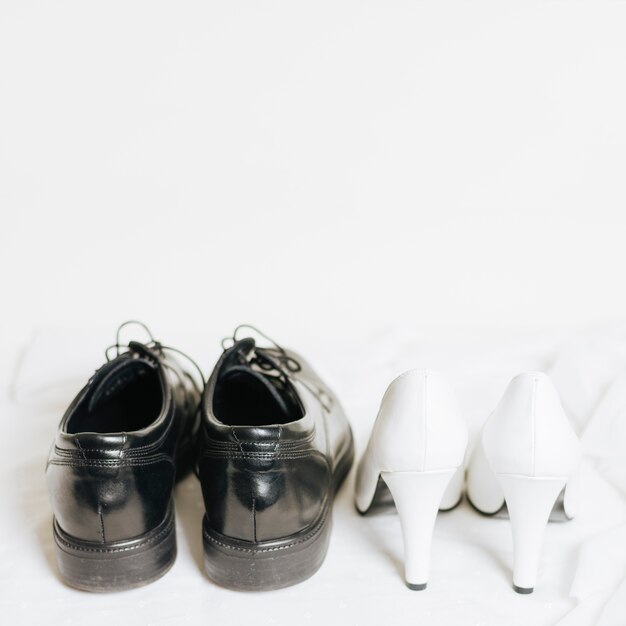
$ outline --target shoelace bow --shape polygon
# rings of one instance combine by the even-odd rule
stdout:
[[[301,364],[294,358],[287,354],[286,350],[270,337],[251,324],[241,324],[235,328],[232,336],[222,339],[221,345],[224,351],[233,347],[239,341],[238,335],[242,328],[249,329],[270,343],[272,347],[264,347],[256,345],[251,355],[241,355],[246,364],[256,365],[267,374],[274,372],[286,384],[292,381],[297,381],[306,388],[318,400],[325,411],[330,412],[332,400],[327,392],[320,387],[314,388],[300,377],[294,375],[302,370]],[[232,346],[227,346],[228,341],[232,341]],[[326,403],[323,398],[327,399]]]
[[[113,359],[110,355],[112,350],[115,350],[115,358],[121,355],[120,349],[132,350],[132,342],[127,343],[122,343],[120,339],[122,330],[126,327],[132,325],[138,325],[145,331],[150,340],[141,344],[147,348],[158,353],[158,354],[163,355],[165,351],[173,352],[185,358],[193,366],[200,376],[201,386],[199,390],[201,393],[206,383],[203,372],[195,360],[185,353],[177,348],[170,346],[164,345],[156,340],[147,325],[140,321],[134,320],[127,320],[118,327],[116,334],[116,342],[105,349],[105,356],[108,363]],[[177,374],[179,373],[171,365],[166,362],[163,364]]]

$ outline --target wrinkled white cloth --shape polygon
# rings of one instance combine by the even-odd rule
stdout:
[[[83,623],[87,615],[91,625],[119,621],[147,624],[284,624],[340,623],[345,624],[513,625],[626,626],[626,326],[599,328],[570,337],[539,334],[474,333],[422,338],[412,329],[391,328],[354,339],[321,338],[306,335],[289,345],[304,353],[339,395],[353,425],[358,455],[363,451],[385,387],[396,375],[409,368],[427,367],[441,371],[456,389],[474,438],[512,376],[527,369],[543,369],[553,377],[566,409],[582,439],[584,452],[581,511],[574,522],[547,525],[537,590],[531,596],[519,596],[511,590],[512,547],[509,521],[480,516],[465,503],[453,511],[439,516],[435,531],[429,589],[413,593],[403,585],[401,528],[395,511],[361,518],[353,509],[353,471],[339,495],[334,510],[334,529],[328,557],[316,576],[299,585],[272,593],[239,593],[217,588],[202,572],[201,520],[203,508],[198,482],[192,475],[176,488],[178,555],[174,568],[162,579],[147,587],[117,594],[93,595],[66,588],[57,577],[51,531],[51,517],[44,477],[45,460],[63,409],[100,362],[110,336],[103,331],[66,332],[52,329],[37,334],[21,358],[10,398],[3,400],[0,465],[3,500],[0,521],[0,599],[5,623]],[[218,355],[218,336],[188,333],[162,337],[197,359],[207,374]]]

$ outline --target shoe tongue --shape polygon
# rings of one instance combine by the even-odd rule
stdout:
[[[266,375],[254,369],[249,365],[234,365],[224,372],[223,377],[228,377],[232,375],[236,375],[242,373],[254,379],[258,385],[264,389],[272,398],[283,413],[287,416],[289,415],[289,408],[283,396],[277,388],[274,382],[274,378]]]
[[[252,338],[246,338],[238,341],[229,349],[223,363],[222,372],[225,373],[233,366],[248,363],[248,357],[254,350],[256,346],[255,340]]]
[[[119,393],[136,379],[147,374],[151,370],[156,366],[150,361],[143,358],[129,358],[124,356],[111,362],[110,367],[102,369],[92,384],[91,396],[89,400],[88,410],[91,412],[103,401]]]
[[[226,358],[222,368],[220,378],[222,379],[239,374],[244,374],[254,379],[256,383],[268,393],[287,417],[290,413],[288,405],[276,384],[277,378],[266,374],[261,371],[254,369],[248,360],[248,356],[254,351],[256,344],[254,338],[246,338],[235,343],[230,350],[233,351]]]

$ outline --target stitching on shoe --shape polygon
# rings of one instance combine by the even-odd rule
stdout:
[[[158,454],[153,457],[122,459],[80,459],[76,458],[72,460],[68,459],[58,460],[60,459],[54,459],[49,462],[52,465],[75,467],[108,467],[112,468],[117,467],[140,466],[155,464],[159,462],[166,461],[174,465],[174,460],[165,454]]]
[[[240,451],[241,451],[241,454],[245,454],[244,450],[243,450],[241,441],[240,441],[235,432],[234,427],[231,426],[230,430],[232,435],[236,442]]]
[[[79,450],[80,455],[86,460],[86,457],[85,452],[82,447],[77,437],[74,438],[75,443]]]
[[[280,431],[279,436],[281,449],[288,449],[301,447],[314,439],[315,435],[314,431],[312,431],[304,438],[297,440],[286,440],[282,439],[283,428],[280,425]],[[222,441],[220,440],[214,439],[208,435],[206,437],[206,443],[207,447],[212,448],[228,450],[238,449],[239,447],[238,443],[240,441],[233,432],[233,436],[237,442]]]
[[[329,460],[318,450],[312,449],[296,452],[287,453],[259,452],[245,452],[241,453],[221,451],[203,451],[202,458],[248,459],[270,460],[275,459],[301,459],[317,455],[326,461]]]
[[[129,546],[118,548],[87,548],[73,544],[62,538],[55,528],[55,540],[64,545],[72,550],[86,552],[109,553],[116,553],[136,550],[152,543],[158,539],[164,534],[170,531],[174,522],[174,518],[172,516],[165,527],[155,535],[133,546]]]
[[[75,441],[80,451],[71,450],[59,447],[55,445],[54,451],[56,455],[67,458],[80,457],[88,461],[85,454],[86,452],[109,453],[118,453],[121,458],[139,458],[149,456],[152,450],[145,449],[137,453],[133,453],[135,449],[126,450],[119,448],[85,448],[81,447],[78,441]],[[151,446],[154,448],[159,447],[156,445]]]

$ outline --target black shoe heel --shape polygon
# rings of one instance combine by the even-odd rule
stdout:
[[[234,590],[249,591],[262,591],[278,589],[293,585],[310,578],[323,564],[328,549],[332,525],[331,510],[331,502],[328,502],[318,520],[312,527],[297,534],[274,541],[258,542],[243,541],[224,536],[211,529],[206,514],[203,519],[203,538],[205,571],[210,579],[221,586]],[[349,444],[338,462],[333,478],[333,493],[338,490],[349,472],[354,457],[354,447],[351,439]]]
[[[225,537],[210,529],[205,515],[203,526],[204,560],[206,573],[212,581],[219,585],[233,590],[252,591],[274,590],[292,585],[308,579],[321,567],[327,552],[330,537],[331,523],[330,515],[326,515],[311,529],[287,539],[271,542],[247,542]]]
[[[174,563],[176,556],[176,545],[174,515],[172,511],[158,527],[142,536],[123,541],[99,543],[79,540],[64,533],[55,520],[53,525],[57,562],[61,577],[69,586],[82,590],[94,592],[108,592],[125,590],[145,585],[163,576]]]

